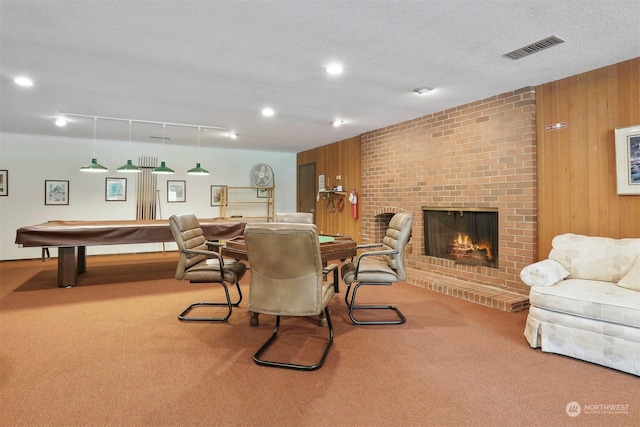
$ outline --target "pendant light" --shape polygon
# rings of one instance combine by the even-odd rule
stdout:
[[[153,174],[175,174],[174,170],[166,166],[165,161],[161,161],[161,166],[157,167],[150,172]],[[163,147],[163,154],[164,154],[165,132],[166,123],[163,123],[162,143]]]
[[[201,165],[199,161],[200,143],[200,134],[201,128],[202,127],[198,126],[198,133],[197,160],[196,167],[191,169],[187,171],[187,174],[194,175],[209,175],[209,171],[201,167]]]
[[[84,172],[108,172],[107,168],[97,163],[97,159],[95,155],[96,135],[97,117],[94,117],[94,124],[93,147],[93,157],[90,163],[86,165],[81,167],[80,170]]]
[[[129,134],[128,149],[129,153],[128,157],[129,159],[126,164],[117,168],[117,172],[130,173],[138,173],[142,171],[140,167],[133,164],[131,158],[131,136],[132,122],[133,121],[129,120]]]

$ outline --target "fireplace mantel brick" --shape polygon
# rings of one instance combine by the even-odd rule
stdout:
[[[537,251],[536,239],[537,223],[535,92],[531,86],[362,134],[362,189],[360,193],[363,243],[375,243],[368,240],[377,237],[375,215],[388,212],[387,207],[394,207],[399,211],[410,211],[414,216],[411,253],[407,254],[407,263],[410,269],[408,282],[416,284],[439,281],[420,279],[420,273],[448,278],[470,286],[483,286],[525,296],[529,291],[519,278],[519,272],[525,266],[536,261]],[[457,206],[497,208],[499,213],[499,235],[500,263],[497,269],[460,265],[450,262],[440,262],[424,255],[422,207],[426,205],[437,207]]]

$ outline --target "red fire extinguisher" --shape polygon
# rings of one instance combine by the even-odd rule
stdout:
[[[350,195],[349,197],[349,201],[351,204],[351,216],[354,220],[358,218],[358,204],[357,206],[358,201],[357,190],[353,190]]]

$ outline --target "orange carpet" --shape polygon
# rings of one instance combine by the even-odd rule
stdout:
[[[363,301],[396,303],[409,320],[402,326],[353,326],[349,320],[343,299],[344,287],[330,305],[336,338],[324,366],[316,372],[300,372],[256,366],[251,357],[273,331],[274,317],[260,316],[260,326],[251,328],[247,309],[248,275],[242,281],[245,299],[226,324],[179,322],[176,315],[192,302],[222,298],[219,285],[193,285],[173,279],[177,253],[90,257],[77,288],[56,288],[56,260],[0,262],[0,426],[266,426],[568,426],[640,425],[640,382],[637,377],[585,362],[532,349],[522,336],[527,312],[507,313],[403,283],[377,289],[364,289],[358,294]],[[282,319],[280,340],[271,357],[313,358],[320,351],[327,333],[312,318]],[[583,410],[577,417],[568,416],[566,406],[576,401]]]

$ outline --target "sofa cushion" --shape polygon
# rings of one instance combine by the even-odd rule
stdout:
[[[570,272],[555,260],[546,259],[527,266],[521,270],[520,276],[523,282],[529,286],[551,286],[559,281],[564,279],[570,275]]]
[[[640,291],[640,256],[636,261],[634,265],[631,269],[617,284],[619,286],[636,291]]]
[[[532,287],[529,296],[531,305],[537,307],[562,313],[634,327],[640,327],[640,292],[634,291],[620,287],[613,283],[600,281],[577,279],[567,279],[548,287]]]
[[[640,238],[614,239],[610,238],[579,235],[569,233],[556,236],[552,241],[552,248],[548,258],[558,261],[570,272],[569,278],[595,280],[611,282],[618,282],[628,273],[640,253]]]

